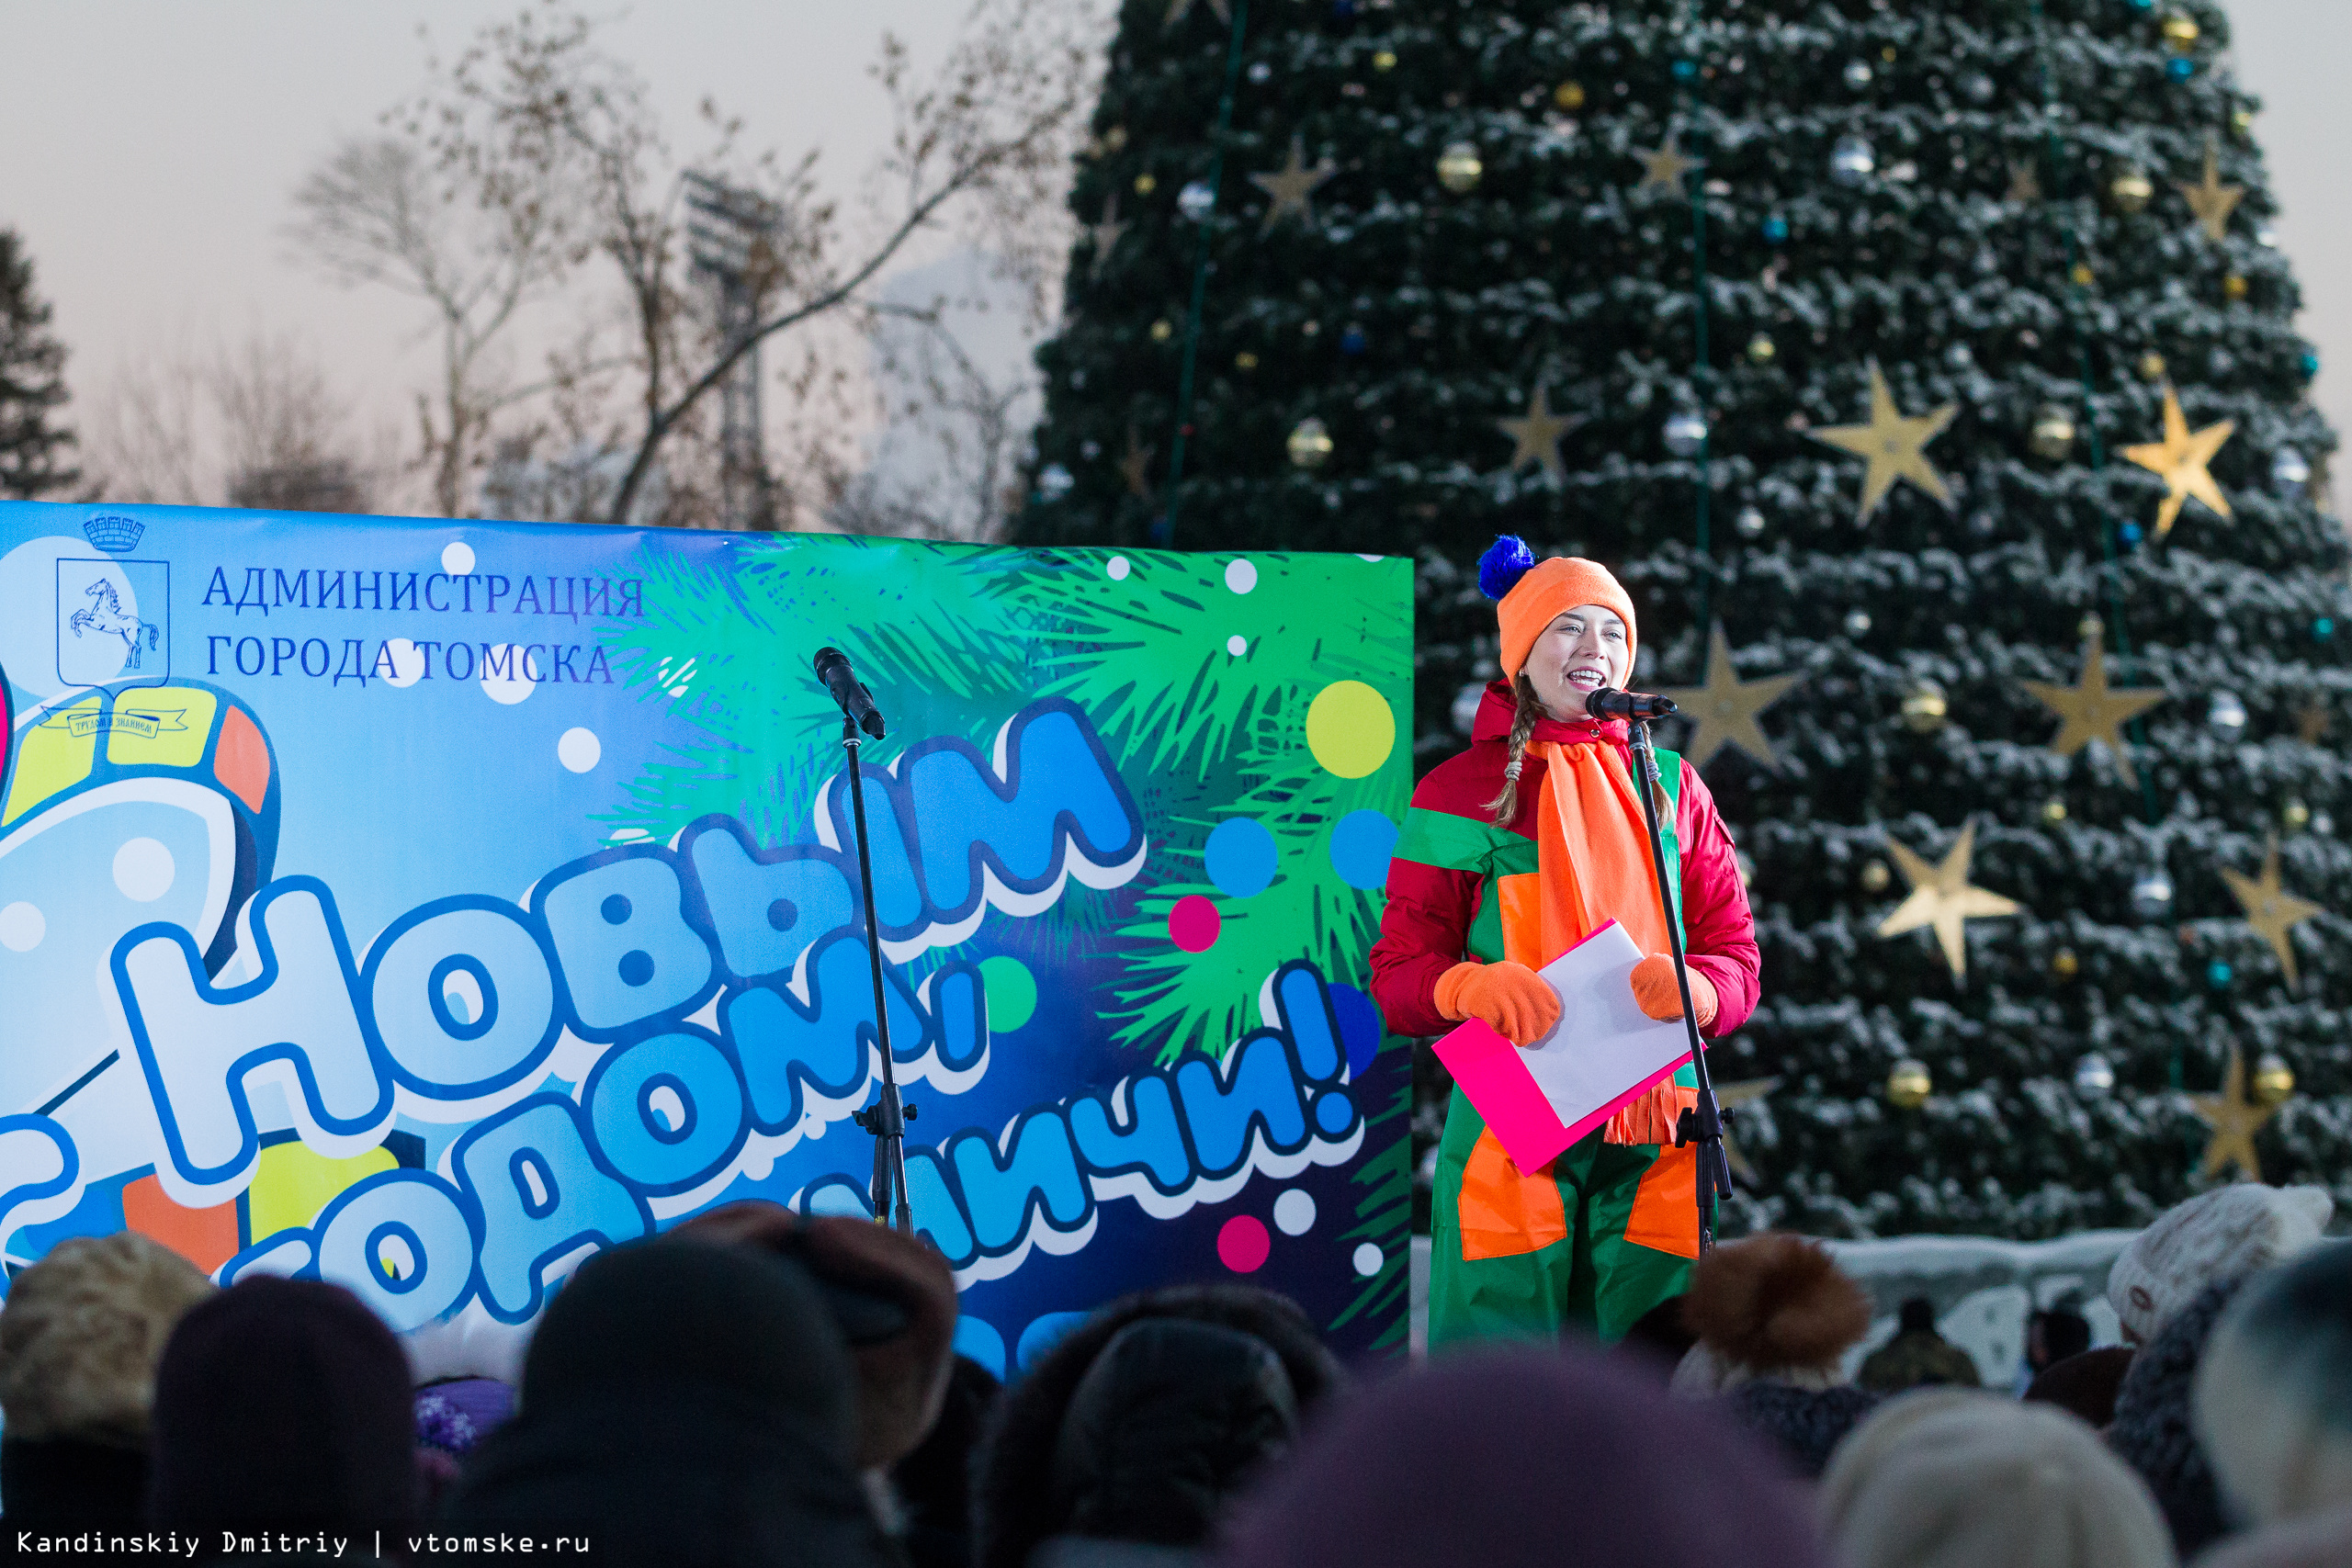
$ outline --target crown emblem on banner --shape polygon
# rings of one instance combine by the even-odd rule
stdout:
[[[136,547],[143,533],[143,525],[125,515],[102,514],[91,518],[83,525],[83,531],[94,546],[111,554],[122,554]]]

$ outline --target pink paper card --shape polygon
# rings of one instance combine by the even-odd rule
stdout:
[[[1679,1020],[1660,1022],[1642,1013],[1631,992],[1630,973],[1643,956],[1623,929],[1611,920],[1540,972],[1561,1002],[1561,1018],[1549,1035],[1525,1048],[1516,1047],[1482,1021],[1472,1020],[1437,1042],[1435,1050],[1517,1166],[1525,1172],[1538,1169],[1690,1060],[1687,1031]]]
[[[1564,1124],[1528,1069],[1518,1048],[1482,1020],[1472,1019],[1435,1043],[1435,1053],[1521,1171],[1535,1171],[1570,1145],[1579,1136]]]

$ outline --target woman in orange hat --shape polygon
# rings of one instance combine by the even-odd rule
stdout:
[[[1638,643],[1634,606],[1615,576],[1593,560],[1557,557],[1537,564],[1522,541],[1506,536],[1481,560],[1480,587],[1498,603],[1502,677],[1486,691],[1468,750],[1438,766],[1418,785],[1392,862],[1382,934],[1372,953],[1374,995],[1394,1032],[1433,1036],[1476,1017],[1520,1045],[1541,1039],[1558,1019],[1558,999],[1536,972],[1612,919],[1648,953],[1630,980],[1642,1009],[1661,1021],[1682,1016],[1667,927],[1623,721],[1589,716],[1586,695],[1626,683]],[[1688,1066],[1537,1171],[1520,1171],[1460,1090],[1453,1094],[1439,1151],[1432,1222],[1430,1343],[1502,1336],[1555,1336],[1573,1325],[1611,1342],[1651,1309],[1682,1291],[1698,1247],[1694,1149],[1672,1145],[1679,1112],[1696,1099]],[[1661,750],[1666,865],[1678,888],[1693,1005],[1702,1036],[1720,1037],[1746,1021],[1758,1000],[1758,951],[1732,842],[1697,772]]]

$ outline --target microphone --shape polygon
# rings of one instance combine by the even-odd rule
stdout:
[[[874,739],[885,738],[885,722],[866,688],[854,678],[847,657],[835,648],[820,648],[814,660],[814,671],[847,716]]]
[[[1678,713],[1677,705],[1668,698],[1659,695],[1632,693],[1603,687],[1587,694],[1585,700],[1589,716],[1597,719],[1604,716],[1644,720],[1667,717]]]

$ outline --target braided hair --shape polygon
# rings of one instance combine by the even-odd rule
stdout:
[[[1528,675],[1522,670],[1514,680],[1515,712],[1509,739],[1509,753],[1501,790],[1488,806],[1497,828],[1508,828],[1515,821],[1519,807],[1519,786],[1527,750],[1534,727],[1545,711]]]

